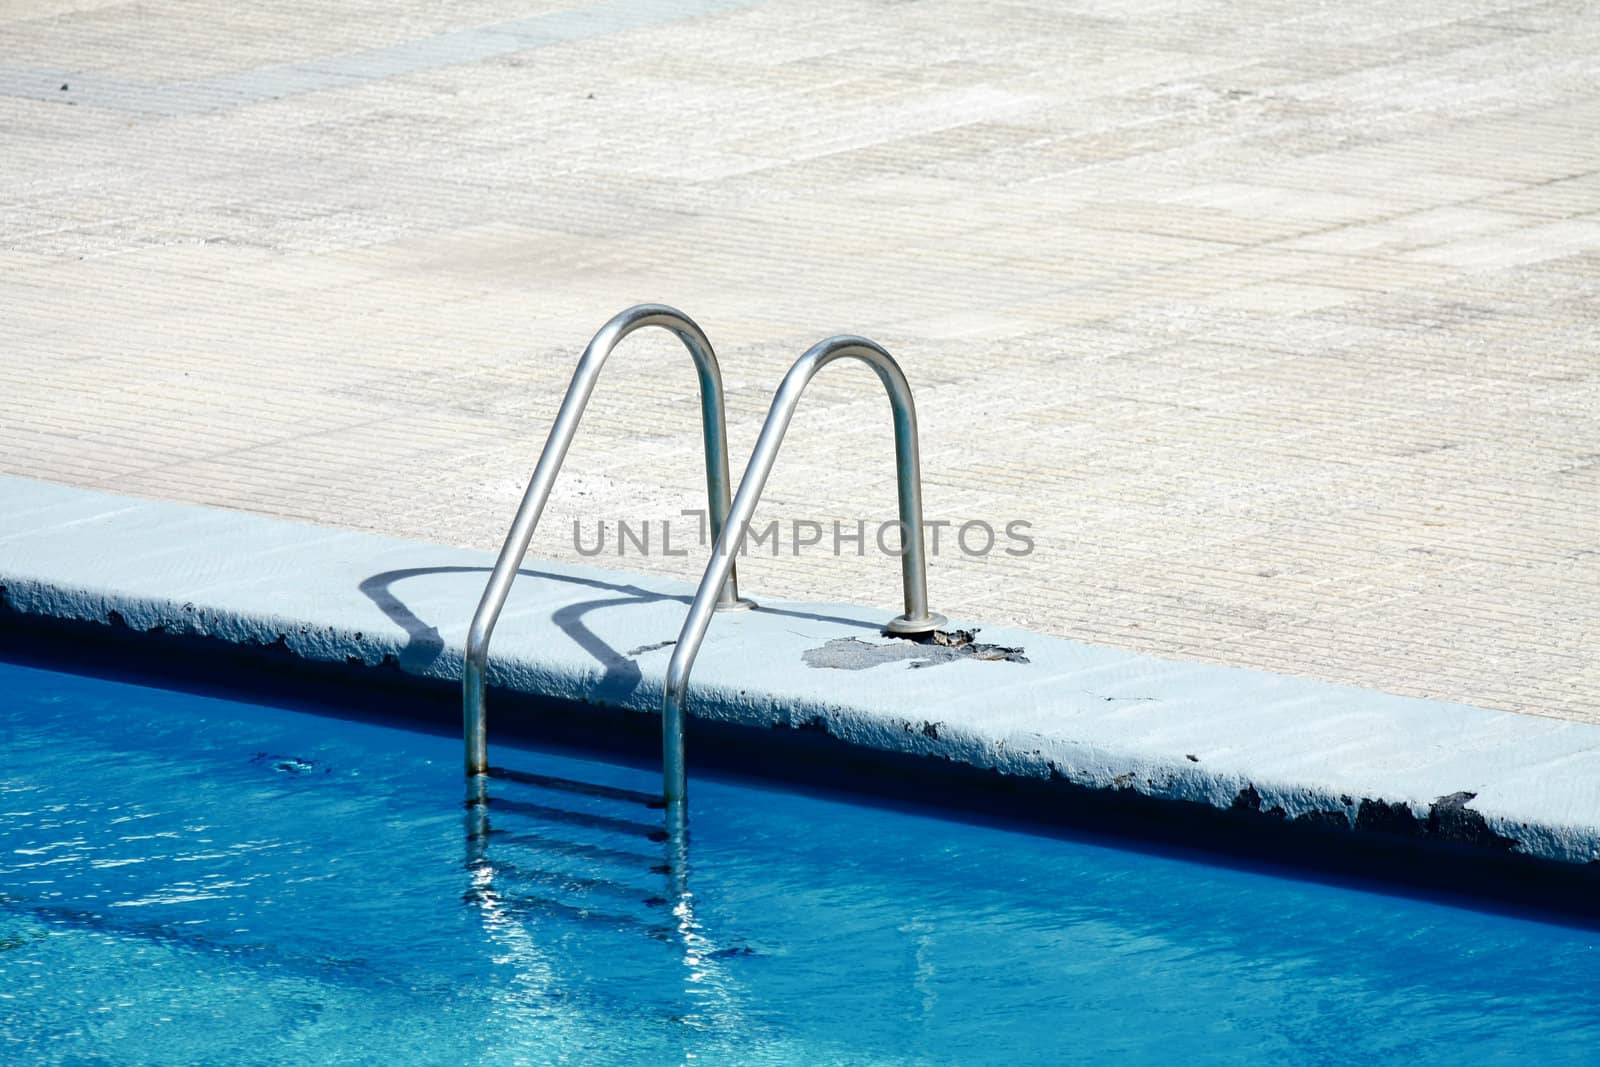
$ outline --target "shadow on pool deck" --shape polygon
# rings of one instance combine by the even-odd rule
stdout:
[[[643,652],[670,646],[674,641],[649,648],[624,651],[611,646],[583,622],[584,616],[595,610],[629,604],[678,602],[687,610],[692,596],[656,593],[634,585],[519,568],[517,578],[546,580],[566,586],[579,586],[614,592],[622,595],[564,605],[552,613],[553,622],[594,659],[604,671],[595,691],[606,699],[623,699],[636,691],[643,679],[635,657]],[[440,566],[396,569],[377,573],[359,582],[359,591],[406,632],[406,642],[397,658],[401,669],[421,674],[444,654],[446,643],[437,628],[419,617],[392,589],[400,581],[429,575],[475,573],[489,574],[492,567]],[[875,632],[876,628],[857,620],[778,608],[762,608],[768,614],[828,622]]]

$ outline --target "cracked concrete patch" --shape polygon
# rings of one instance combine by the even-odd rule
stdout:
[[[976,631],[957,630],[953,631],[936,631],[926,639],[890,638],[883,643],[875,643],[852,637],[836,638],[817,648],[805,651],[802,658],[806,665],[814,668],[848,670],[864,670],[887,663],[908,661],[911,668],[923,668],[964,659],[1028,663],[1022,649],[975,642]]]

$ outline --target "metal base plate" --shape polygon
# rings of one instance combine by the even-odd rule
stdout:
[[[948,625],[948,619],[943,615],[931,612],[919,618],[913,619],[905,615],[898,616],[888,622],[885,628],[888,633],[903,636],[912,636],[925,634],[942,628]]]

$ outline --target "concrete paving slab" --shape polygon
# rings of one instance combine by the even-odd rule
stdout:
[[[926,501],[937,519],[1031,522],[1037,550],[1023,560],[946,551],[933,561],[933,596],[946,609],[1079,640],[1577,721],[1600,722],[1600,546],[1594,514],[1600,446],[1600,175],[1593,150],[1600,19],[1584,4],[1465,0],[1431,3],[1004,3],[539,2],[268,4],[216,14],[173,3],[18,1],[0,5],[0,471],[480,549],[497,546],[579,349],[610,314],[641,299],[673,302],[701,320],[723,356],[736,470],[788,361],[829,332],[872,335],[902,358],[923,408]],[[573,523],[661,523],[700,498],[692,374],[670,340],[638,336],[609,368],[552,502],[537,554],[581,564]],[[891,511],[883,408],[868,379],[841,370],[809,395],[761,518],[874,523]],[[893,569],[829,552],[750,561],[751,578],[802,600],[893,603]],[[694,566],[676,557],[607,554],[608,566],[690,581]]]

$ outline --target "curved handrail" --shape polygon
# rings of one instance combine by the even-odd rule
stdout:
[[[708,339],[698,325],[682,312],[664,305],[644,304],[624,310],[604,325],[584,350],[471,623],[467,636],[463,675],[463,711],[466,772],[470,780],[488,772],[485,693],[489,641],[604,362],[618,343],[632,332],[653,325],[669,330],[687,347],[698,373],[704,444],[710,533],[719,537],[729,511],[729,484],[723,390],[718,362]],[[738,596],[736,574],[730,567],[718,592],[716,608],[749,607]]]
[[[934,631],[948,620],[928,611],[917,426],[911,389],[899,365],[887,351],[868,339],[840,335],[818,343],[804,353],[790,369],[776,393],[767,418],[740,483],[731,508],[677,640],[667,670],[663,707],[664,798],[669,812],[668,826],[685,824],[686,777],[683,732],[683,708],[689,676],[708,627],[718,589],[734,572],[734,559],[770,473],[784,435],[806,386],[821,368],[838,359],[856,358],[870,365],[887,391],[893,411],[905,613],[886,624],[889,632],[911,635]]]

